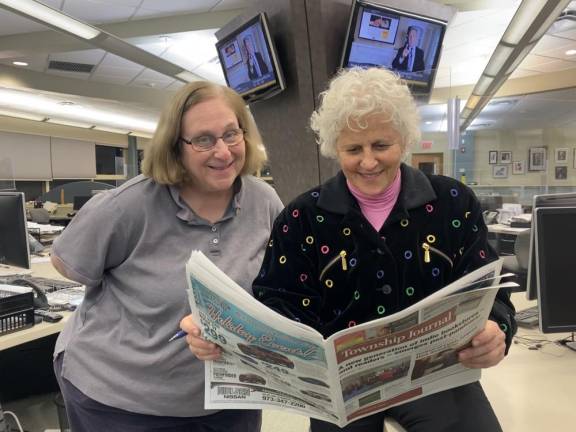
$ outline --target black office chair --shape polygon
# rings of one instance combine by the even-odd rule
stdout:
[[[514,245],[514,255],[506,256],[504,257],[503,266],[503,272],[507,272],[514,273],[516,276],[510,279],[520,285],[520,286],[513,291],[525,291],[526,289],[528,267],[529,255],[530,234],[530,230],[526,230],[525,232],[522,232],[517,235]]]

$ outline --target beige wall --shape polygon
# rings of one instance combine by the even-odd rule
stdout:
[[[475,178],[479,185],[512,186],[537,186],[541,185],[556,186],[570,186],[576,184],[576,170],[574,166],[574,148],[576,148],[576,129],[537,129],[533,130],[498,130],[475,132]],[[492,178],[492,165],[488,164],[489,151],[512,151],[512,161],[525,161],[525,174],[512,175],[512,166],[509,165],[508,178],[504,179]],[[528,171],[528,155],[530,147],[546,147],[547,158],[546,171],[540,171],[534,172]],[[564,164],[554,162],[556,148],[568,148],[568,162]],[[567,166],[567,180],[555,180],[555,166]]]
[[[422,141],[432,141],[432,146],[428,149],[423,149],[421,143],[409,150],[410,154],[407,155],[407,162],[409,163],[411,159],[411,154],[441,153],[444,155],[443,166],[443,175],[452,176],[453,170],[453,151],[448,150],[448,138],[447,134],[438,132],[439,133],[426,133],[422,135]]]

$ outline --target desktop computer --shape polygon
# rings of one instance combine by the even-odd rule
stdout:
[[[543,333],[576,332],[576,316],[573,312],[576,306],[576,273],[574,269],[574,260],[571,251],[576,241],[576,193],[539,195],[534,197],[532,226],[530,236],[530,244],[526,295],[529,300],[538,300],[538,306],[517,313],[517,320],[519,325],[538,325]],[[563,343],[572,349],[576,349],[573,334],[572,341]]]
[[[25,207],[25,201],[24,194],[20,192],[0,192],[0,277],[30,273],[27,269],[31,267]]]

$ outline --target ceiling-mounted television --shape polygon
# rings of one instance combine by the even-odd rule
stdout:
[[[427,17],[391,7],[360,0],[356,0],[352,6],[346,39],[341,62],[341,67],[345,68],[354,67],[380,67],[395,71],[406,81],[415,95],[428,95],[432,89],[446,28],[447,22],[435,18]]]
[[[220,38],[216,45],[220,61],[227,84],[242,96],[247,103],[273,96],[285,89],[285,82],[273,41],[270,35],[266,14],[260,13],[239,27]]]

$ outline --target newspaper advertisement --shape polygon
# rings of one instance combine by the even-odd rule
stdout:
[[[398,313],[337,332],[327,339],[310,327],[286,318],[260,303],[224,274],[200,252],[194,250],[187,265],[189,299],[193,315],[205,338],[219,345],[223,350],[219,360],[205,362],[205,408],[210,409],[282,409],[334,423],[341,427],[354,420],[420,397],[480,379],[480,370],[464,368],[457,360],[457,353],[483,328],[491,309],[498,288],[515,285],[511,283],[500,283],[501,260],[489,264],[469,274],[416,304]]]

